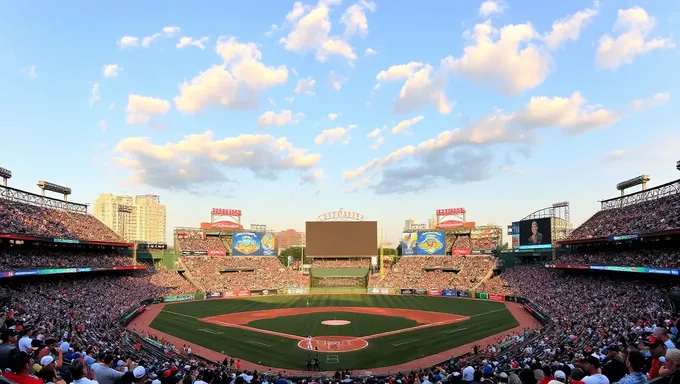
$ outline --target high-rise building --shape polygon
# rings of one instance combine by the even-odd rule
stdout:
[[[293,229],[287,229],[276,234],[278,245],[278,249],[282,250],[293,247],[304,247],[306,244],[306,237],[305,232],[299,232]]]
[[[412,218],[410,218],[406,220],[405,221],[404,229],[407,230],[411,229],[411,228],[415,223],[414,219]]]
[[[166,243],[166,207],[160,203],[160,197],[156,195],[139,195],[134,197],[109,194],[101,194],[94,204],[94,216],[110,228],[130,241],[144,241],[150,243]]]
[[[431,230],[435,230],[437,226],[437,223],[435,218],[429,218],[428,221],[428,229]]]

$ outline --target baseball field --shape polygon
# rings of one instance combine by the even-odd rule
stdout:
[[[318,356],[323,370],[360,369],[395,366],[423,358],[494,335],[518,326],[518,322],[504,303],[476,300],[421,296],[353,295],[275,296],[268,296],[196,301],[164,305],[150,322],[151,333],[168,334],[176,345],[182,340],[215,352],[214,359],[225,355],[261,366],[303,371],[309,356]]]

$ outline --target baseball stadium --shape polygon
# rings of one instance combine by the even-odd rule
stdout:
[[[131,242],[89,214],[87,205],[69,201],[70,188],[40,181],[38,194],[9,186],[11,171],[0,168],[0,282],[2,309],[0,360],[4,382],[20,382],[16,372],[34,365],[44,383],[96,363],[118,372],[134,372],[133,379],[147,378],[174,384],[189,374],[262,382],[308,382],[319,376],[347,382],[365,377],[403,382],[418,379],[446,382],[477,381],[484,377],[507,382],[509,376],[544,378],[604,376],[612,383],[620,381],[627,373],[605,369],[610,362],[623,360],[653,381],[664,375],[654,361],[674,361],[673,347],[680,323],[676,308],[680,300],[680,179],[627,195],[625,189],[648,182],[646,175],[618,184],[621,195],[601,202],[601,208],[582,224],[573,229],[567,200],[554,203],[507,224],[480,226],[468,220],[465,208],[439,208],[432,224],[412,224],[403,230],[397,247],[386,246],[380,224],[355,212],[339,209],[306,221],[297,245],[282,247],[282,237],[262,224],[244,228],[241,209],[213,208],[200,225],[175,228],[171,245]],[[122,220],[131,210],[121,204],[116,213]]]

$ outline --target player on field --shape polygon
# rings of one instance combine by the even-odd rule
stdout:
[[[311,350],[313,349],[312,342],[312,338],[310,334],[308,332],[307,337],[307,349]]]
[[[306,304],[307,307],[311,306],[310,305],[309,299],[307,299]]]

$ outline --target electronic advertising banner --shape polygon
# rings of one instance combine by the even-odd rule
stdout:
[[[416,254],[419,255],[431,256],[432,255],[445,255],[445,244],[446,244],[444,232],[418,232],[417,237],[417,245]]]
[[[262,249],[262,256],[274,256],[277,254],[276,249],[276,238],[273,232],[266,232],[264,233],[260,233],[261,237],[260,238],[260,242]]]
[[[402,246],[402,256],[409,256],[416,255],[416,248],[418,241],[418,232],[406,232],[402,234],[401,244]]]
[[[233,234],[232,244],[232,251],[234,256],[262,256],[262,251],[261,239],[260,234],[253,232],[238,232]]]
[[[215,257],[219,257],[226,256],[226,249],[208,249],[207,252],[208,256]]]
[[[276,289],[263,289],[261,290],[250,290],[250,295],[253,296],[265,296],[274,295],[278,293],[278,290]]]
[[[551,230],[551,218],[542,218],[538,219],[533,219],[521,221],[519,224],[520,229],[519,238],[519,249],[533,249],[552,248]]]

